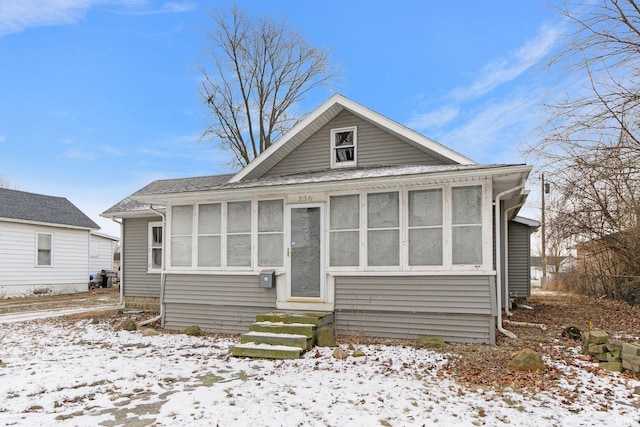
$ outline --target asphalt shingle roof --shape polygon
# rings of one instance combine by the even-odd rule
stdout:
[[[50,196],[8,189],[0,188],[0,218],[47,223],[53,224],[95,229],[101,228],[67,199],[63,197]]]

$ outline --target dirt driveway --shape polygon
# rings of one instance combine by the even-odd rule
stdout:
[[[116,305],[119,303],[119,291],[117,287],[110,288],[100,288],[85,292],[72,294],[54,295],[40,295],[28,297],[0,299],[0,315],[33,312],[47,311],[69,309],[85,308]]]

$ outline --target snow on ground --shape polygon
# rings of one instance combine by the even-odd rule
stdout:
[[[591,425],[637,426],[640,422],[640,396],[633,392],[640,382],[625,379],[616,374],[599,374],[578,358],[578,349],[566,349],[572,363],[546,362],[560,372],[559,391],[537,393],[513,390],[468,389],[450,380],[439,378],[436,374],[448,356],[423,349],[379,345],[359,347],[367,357],[338,360],[332,357],[333,349],[319,348],[307,352],[302,359],[281,361],[229,358],[229,350],[237,341],[228,338],[192,337],[181,334],[167,334],[145,337],[139,332],[114,331],[108,323],[85,320],[69,323],[54,319],[1,325],[0,332],[0,425],[67,425],[142,426],[147,425],[260,426],[420,426],[425,424],[452,425],[584,426]]]

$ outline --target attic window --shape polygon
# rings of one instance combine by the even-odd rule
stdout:
[[[355,126],[346,128],[332,129],[331,132],[331,168],[348,167],[356,166],[357,142],[357,128]]]

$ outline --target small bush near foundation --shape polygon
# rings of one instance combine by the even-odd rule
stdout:
[[[197,325],[194,325],[187,327],[184,332],[186,335],[193,336],[198,336],[202,335],[202,333],[201,328]]]

